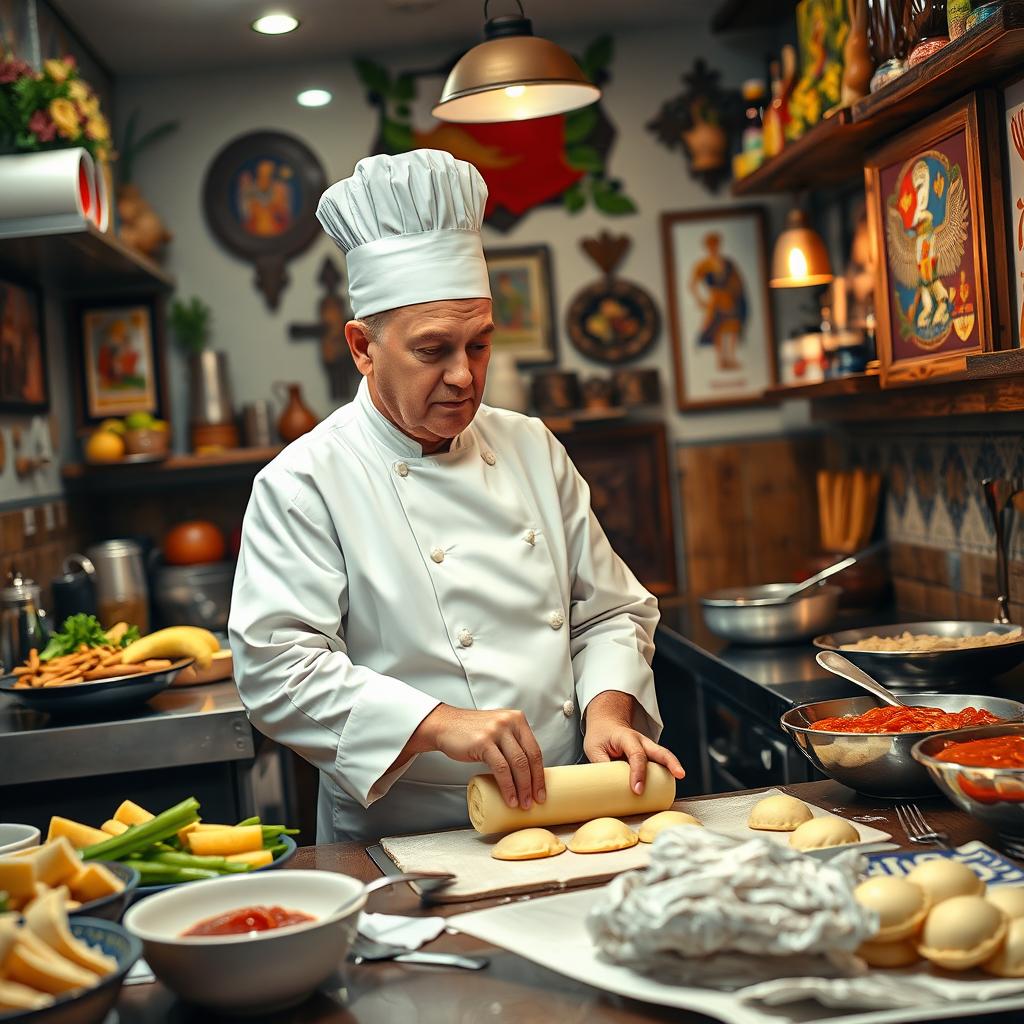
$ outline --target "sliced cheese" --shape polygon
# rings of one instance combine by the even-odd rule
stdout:
[[[82,866],[82,862],[75,848],[66,836],[60,836],[51,842],[36,848],[33,858],[37,879],[49,887],[54,887],[63,883],[78,873]]]
[[[124,800],[113,815],[113,819],[129,826],[143,824],[153,819],[153,814],[130,800]]]
[[[58,816],[52,816],[46,839],[48,843],[61,836],[66,836],[76,849],[82,849],[98,843],[107,841],[111,836],[101,830],[75,821]]]
[[[104,865],[100,863],[93,862],[84,866],[68,883],[71,892],[75,899],[84,903],[103,898],[123,891],[125,886],[122,880],[115,875]]]
[[[13,900],[33,899],[35,895],[36,869],[34,859],[0,858],[0,891],[6,892]]]
[[[111,836],[117,836],[122,834],[127,831],[130,826],[122,822],[115,819],[110,819],[101,825],[101,830]]]
[[[26,927],[62,956],[76,964],[102,977],[116,970],[117,963],[115,959],[77,939],[69,929],[62,898],[55,890],[47,895],[36,900],[24,913]]]
[[[7,979],[45,993],[57,995],[77,989],[95,985],[99,979],[96,973],[70,961],[42,943],[42,949],[27,940],[21,932],[4,965]]]
[[[194,854],[202,856],[226,856],[232,854],[260,850],[263,846],[263,838],[262,827],[258,825],[238,826],[215,830],[196,830],[188,836],[189,846]]]
[[[37,1010],[53,1004],[54,1000],[52,996],[16,982],[0,979],[0,1011],[10,1011]]]
[[[242,863],[247,864],[251,867],[256,868],[267,866],[273,862],[273,855],[270,850],[263,849],[228,855],[225,859],[230,863]]]

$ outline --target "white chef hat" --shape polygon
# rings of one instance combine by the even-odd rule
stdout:
[[[491,297],[480,232],[488,188],[476,167],[440,150],[420,149],[396,155],[378,155],[359,160],[352,176],[329,186],[319,201],[317,216],[325,230],[346,254],[349,295],[355,318],[399,307],[436,300]]]

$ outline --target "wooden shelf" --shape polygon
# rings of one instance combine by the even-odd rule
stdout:
[[[126,246],[112,234],[101,232],[91,223],[79,230],[47,234],[19,235],[4,235],[0,223],[0,271],[27,278],[69,294],[81,293],[163,291],[175,288],[175,280],[168,272],[151,260]]]
[[[864,153],[907,125],[919,122],[952,100],[978,86],[996,82],[1024,65],[1024,2],[1015,1],[1005,4],[996,14],[887,86],[823,121],[752,174],[733,183],[731,189],[735,196],[766,194],[839,184],[861,177]]]
[[[281,446],[234,449],[207,455],[182,454],[173,455],[160,462],[95,465],[78,463],[65,465],[61,473],[69,489],[77,491],[110,491],[143,487],[170,487],[200,482],[214,484],[224,481],[235,481],[250,477],[280,453]]]
[[[833,378],[814,383],[774,387],[765,390],[765,397],[774,401],[783,400],[812,399],[861,395],[878,391],[880,386],[878,374],[861,373],[837,378]]]

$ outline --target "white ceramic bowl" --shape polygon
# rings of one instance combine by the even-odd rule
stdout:
[[[32,847],[38,846],[40,842],[40,830],[33,826],[25,824],[9,823],[0,823],[0,856],[8,855],[15,852]]]
[[[183,1000],[232,1013],[267,1013],[300,1002],[336,971],[344,961],[356,931],[365,898],[363,883],[346,875],[314,870],[283,870],[264,874],[242,875],[179,886],[141,900],[126,911],[123,927],[143,941],[144,957],[157,977]],[[208,917],[254,905],[275,905],[315,916],[313,922],[244,935],[217,937],[182,937],[181,933]]]

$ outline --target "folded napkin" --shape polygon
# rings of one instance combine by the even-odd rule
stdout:
[[[359,933],[371,940],[415,950],[424,944],[437,938],[445,928],[445,920],[439,916],[421,918],[375,913],[363,913],[360,918],[358,928]]]

